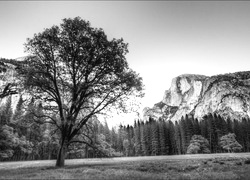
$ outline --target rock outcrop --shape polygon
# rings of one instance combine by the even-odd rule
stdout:
[[[15,86],[15,90],[17,91],[17,94],[11,95],[12,109],[14,110],[20,97],[20,95],[25,96],[27,96],[25,92],[22,89],[19,81],[17,77],[17,74],[15,70],[15,65],[12,65],[14,64],[9,62],[15,60],[1,59],[0,60],[0,94],[4,88],[9,84],[11,84]],[[7,97],[0,99],[0,107],[7,102]]]
[[[246,72],[240,72],[221,75],[211,76],[211,77],[200,75],[187,74],[179,76],[173,79],[170,89],[165,92],[164,96],[162,101],[154,105],[153,108],[144,108],[144,118],[152,117],[155,118],[163,117],[164,119],[173,121],[180,120],[183,115],[190,114],[200,120],[204,116],[210,113],[215,113],[220,115],[225,118],[229,117],[232,119],[236,119],[240,120],[243,118],[250,118],[250,71]]]

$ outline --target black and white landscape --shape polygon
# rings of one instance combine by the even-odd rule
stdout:
[[[22,1],[2,1],[0,7],[0,179],[48,179],[52,178],[59,179],[248,179],[250,167],[250,83],[249,58],[250,38],[249,33],[250,3],[243,1],[205,1],[130,1],[126,2],[98,1],[93,2],[83,1],[40,1],[36,2]]]

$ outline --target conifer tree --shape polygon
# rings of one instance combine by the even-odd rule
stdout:
[[[243,150],[244,152],[248,152],[249,150],[249,142],[250,144],[249,139],[249,134],[250,130],[247,128],[249,127],[248,122],[246,118],[242,118],[241,125],[241,129],[243,136],[243,144],[242,142]]]
[[[135,120],[134,127],[134,138],[135,142],[134,140],[135,154],[136,156],[141,155],[141,143],[140,136],[141,136],[140,129],[140,124],[139,119],[136,124],[136,122]]]
[[[185,128],[186,130],[186,124],[184,119],[182,116],[180,123],[180,130],[181,138],[181,142],[182,148],[181,146],[181,150],[184,154],[186,152],[186,148],[188,147],[186,147],[187,143],[186,138],[186,133]]]
[[[221,122],[221,126],[222,130],[221,128],[221,134],[224,135],[228,134],[229,132],[227,127],[227,123],[226,123],[225,119],[220,116],[219,117],[219,118]]]
[[[107,142],[110,143],[111,141],[111,136],[107,121],[105,119],[104,124],[104,130],[103,135],[104,133]]]
[[[172,121],[169,121],[168,125],[169,123],[169,153],[172,154],[176,154],[177,152],[177,150],[175,138],[176,136],[175,137],[175,132],[174,123],[173,125]]]
[[[147,136],[146,132],[147,134],[147,129],[146,124],[142,123],[141,126],[140,134],[141,146],[141,152],[143,156],[144,154],[144,156],[148,155],[147,142]]]
[[[229,133],[233,133],[232,121],[228,116],[227,121],[227,129]]]
[[[152,153],[152,143],[151,145],[152,138],[151,125],[150,121],[147,121],[145,125],[145,133],[146,145],[146,149],[147,155],[151,155]]]
[[[118,135],[117,150],[117,151],[122,152],[123,152],[123,141],[125,138],[125,133],[122,125],[119,126]]]
[[[159,155],[160,148],[159,147],[159,128],[156,122],[157,121],[152,121],[151,126],[151,131],[152,137],[151,142],[152,150],[151,154],[154,155]]]
[[[15,111],[12,118],[12,123],[16,123],[17,121],[21,120],[23,113],[24,107],[23,105],[24,101],[22,97],[23,96],[20,96],[17,104],[16,107]]]
[[[243,130],[242,132],[243,129],[242,129],[240,124],[238,120],[234,120],[233,122],[234,126],[233,127],[233,131],[236,137],[236,140],[241,144],[243,144],[244,143],[243,138],[243,136],[246,136],[242,134]]]
[[[191,116],[186,115],[185,117],[186,127],[185,131],[186,133],[186,148],[189,144],[191,139],[194,134],[194,130],[193,123],[194,119],[193,121],[193,116],[189,115]]]
[[[201,135],[207,139],[208,139],[209,135],[208,134],[208,124],[207,120],[203,117],[203,118],[200,122]]]
[[[117,138],[118,136],[114,127],[112,127],[111,132],[111,141],[112,147],[113,149],[117,149],[118,147],[117,148],[118,139]]]
[[[196,118],[194,119],[193,120],[193,128],[194,132],[193,130],[193,135],[196,134],[197,135],[201,135],[201,130],[198,119]]]
[[[182,143],[181,138],[180,127],[178,121],[175,121],[175,140],[176,144],[177,154],[182,154]]]
[[[160,149],[160,154],[162,155],[166,155],[167,153],[167,146],[166,141],[167,143],[166,137],[167,139],[166,134],[168,134],[164,131],[166,131],[166,125],[164,121],[165,120],[159,119],[159,123],[158,121],[159,127],[159,133]]]
[[[9,124],[11,121],[13,113],[12,106],[12,100],[11,96],[8,96],[6,102],[1,109],[0,124],[4,125],[5,124]]]

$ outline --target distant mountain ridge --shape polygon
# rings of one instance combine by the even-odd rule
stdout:
[[[210,113],[215,113],[220,115],[225,118],[228,118],[240,120],[243,118],[250,118],[250,71],[246,71],[244,72],[238,72],[212,76],[210,77],[202,75],[188,74],[181,75],[172,79],[171,87],[165,91],[163,99],[158,103],[157,103],[151,108],[147,107],[143,109],[144,118],[146,119],[149,117],[157,118],[162,117],[167,120],[175,121],[176,120],[180,120],[183,115],[190,114],[200,120],[204,116]]]

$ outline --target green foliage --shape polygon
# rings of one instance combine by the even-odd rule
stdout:
[[[208,140],[203,137],[200,135],[193,135],[191,140],[190,143],[190,144],[187,149],[187,154],[191,154],[204,153],[210,153]]]
[[[220,143],[219,143],[221,147],[229,152],[237,152],[241,151],[242,147],[237,141],[235,138],[236,136],[234,133],[230,133],[226,135],[221,137],[220,139]]]

